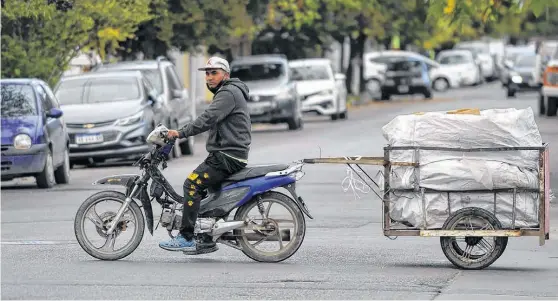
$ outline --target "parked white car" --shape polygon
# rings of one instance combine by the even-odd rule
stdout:
[[[439,52],[436,58],[436,61],[449,70],[460,77],[461,85],[476,85],[482,83],[483,80],[481,71],[475,61],[474,56],[472,52],[468,50],[444,50]]]
[[[369,88],[371,79],[374,80],[378,77],[383,76],[386,66],[385,64],[394,58],[408,57],[424,61],[428,66],[429,70],[429,74],[434,90],[439,91],[444,91],[450,88],[458,88],[460,85],[460,77],[452,69],[440,64],[437,62],[417,53],[409,51],[391,51],[371,52],[364,55],[365,64],[364,67],[365,80],[367,84],[367,89],[371,92]]]
[[[290,77],[297,85],[297,91],[301,98],[302,109],[303,113],[312,113],[325,116],[330,116],[331,120],[344,119],[348,118],[347,105],[347,91],[345,83],[345,75],[340,73],[336,74],[334,72],[331,63],[328,59],[303,59],[289,61]]]
[[[495,64],[494,60],[491,55],[490,50],[488,43],[486,43],[479,41],[473,41],[471,42],[462,42],[457,44],[454,48],[457,50],[468,50],[474,53],[477,58],[477,62],[481,67],[482,76],[486,79],[494,79],[497,75],[495,71]]]

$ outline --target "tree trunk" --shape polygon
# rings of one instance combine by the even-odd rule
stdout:
[[[359,65],[359,81],[358,88],[359,94],[365,91],[364,76],[364,57],[363,59],[364,54],[366,37],[363,32],[360,32],[360,33],[357,39],[358,55],[359,55],[358,59]]]

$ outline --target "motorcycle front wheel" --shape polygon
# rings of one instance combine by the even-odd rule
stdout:
[[[139,245],[143,237],[145,225],[145,221],[140,208],[136,202],[132,201],[122,216],[111,236],[106,234],[119,209],[125,202],[126,197],[123,193],[116,191],[102,191],[91,196],[82,203],[76,214],[74,222],[74,230],[77,241],[84,251],[95,258],[103,260],[116,260],[121,259],[131,254]],[[128,242],[120,244],[127,236],[131,237]],[[102,206],[113,205],[105,208]],[[103,207],[98,210],[98,206]]]

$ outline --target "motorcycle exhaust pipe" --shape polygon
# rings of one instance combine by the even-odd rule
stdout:
[[[245,235],[248,240],[248,241],[255,242],[260,240],[266,237],[267,236],[257,233],[246,233]],[[283,229],[285,230],[280,230],[282,239],[282,241],[289,241],[291,240],[290,229]],[[224,240],[235,240],[237,236],[234,236],[231,232],[224,233],[220,238]],[[278,237],[279,236],[276,235],[269,237],[264,241],[278,241]]]

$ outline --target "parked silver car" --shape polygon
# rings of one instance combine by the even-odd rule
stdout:
[[[255,56],[240,57],[231,62],[231,78],[238,78],[247,84],[250,91],[250,98],[248,104],[252,123],[287,123],[290,130],[296,130],[303,127],[301,100],[296,90],[296,85],[291,76],[287,58],[282,55],[253,55]]]
[[[161,56],[154,60],[132,61],[127,61],[101,65],[96,67],[93,71],[99,71],[108,70],[112,71],[123,70],[134,70],[141,71],[144,76],[150,81],[162,96],[163,102],[172,109],[163,123],[170,128],[177,129],[196,119],[196,112],[195,103],[189,98],[188,93],[179,77],[174,64],[166,58]],[[193,155],[195,138],[192,136],[179,141],[175,148],[177,157],[181,154],[186,155]]]
[[[149,150],[146,141],[147,135],[160,123],[164,121],[170,110],[163,101],[162,97],[146,78],[139,71],[97,72],[65,77],[61,79],[55,88],[55,94],[63,111],[70,139],[70,164],[91,164],[105,161],[110,158],[126,158],[140,155]]]

